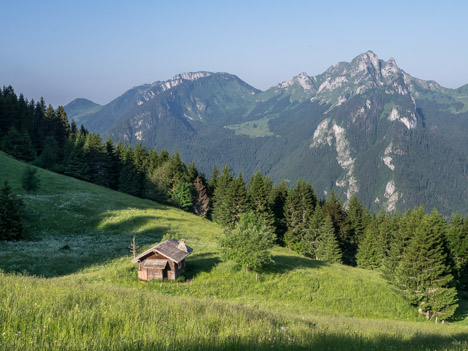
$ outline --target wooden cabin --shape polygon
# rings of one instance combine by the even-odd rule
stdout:
[[[161,280],[165,278],[169,280],[176,280],[185,270],[185,258],[194,250],[186,245],[184,239],[178,241],[174,239],[169,239],[147,250],[132,260],[133,263],[139,262],[138,278],[141,280],[146,281],[157,279]]]

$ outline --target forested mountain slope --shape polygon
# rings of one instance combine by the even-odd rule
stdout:
[[[184,160],[193,161],[208,175],[215,163],[222,166],[227,163],[236,172],[242,171],[248,176],[258,170],[278,181],[283,178],[294,184],[299,177],[310,182],[322,197],[334,189],[343,200],[349,200],[352,193],[356,193],[367,207],[389,211],[405,210],[421,203],[427,208],[436,207],[445,214],[455,211],[466,212],[468,208],[468,98],[467,86],[456,89],[444,88],[434,82],[414,78],[399,68],[394,60],[382,61],[373,52],[369,51],[348,62],[340,62],[318,76],[311,77],[304,73],[263,92],[256,90],[231,74],[202,72],[179,75],[168,81],[155,83],[133,88],[96,112],[81,119],[87,128],[132,145],[139,143],[157,149],[167,148],[171,152],[179,151]],[[66,109],[72,119],[74,114],[68,106]]]

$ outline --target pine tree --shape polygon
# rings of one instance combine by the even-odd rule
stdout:
[[[59,160],[58,151],[58,145],[56,139],[51,136],[47,136],[44,142],[42,153],[36,161],[35,164],[42,168],[53,170]]]
[[[246,271],[251,270],[259,270],[263,267],[272,262],[270,250],[273,246],[276,237],[262,217],[258,217],[251,211],[241,215],[239,222],[235,224],[235,228],[226,233],[226,237],[221,240],[220,245],[221,256],[225,260],[231,260],[236,262],[242,266]]]
[[[223,168],[222,173],[217,182],[217,185],[214,191],[213,200],[213,211],[212,216],[214,221],[219,224],[223,226],[227,226],[230,221],[230,207],[229,191],[232,180],[233,180],[231,172],[227,165]]]
[[[327,215],[324,219],[324,222],[320,229],[320,235],[318,245],[316,251],[316,256],[318,260],[336,263],[342,263],[342,256],[338,241],[336,238],[332,220]]]
[[[22,220],[24,205],[23,200],[13,194],[9,185],[8,181],[5,181],[3,187],[0,191],[0,240],[16,240],[20,239],[23,233],[23,225]]]
[[[239,220],[242,214],[247,212],[249,207],[248,204],[246,187],[242,172],[240,172],[238,177],[234,178],[230,185],[228,189],[228,201],[230,212],[230,216],[228,220],[228,227],[233,227]]]
[[[138,178],[137,172],[135,168],[134,152],[130,145],[126,150],[123,159],[122,163],[122,167],[119,174],[119,183],[118,190],[135,196],[140,196],[140,184],[137,184]]]
[[[284,236],[287,230],[287,222],[285,216],[284,209],[287,197],[288,197],[288,188],[284,179],[283,179],[278,187],[274,189],[274,197],[272,209],[274,216],[274,225],[276,229],[276,233],[278,241],[282,242],[284,240]]]
[[[457,282],[458,287],[461,289],[468,289],[468,228],[465,224],[462,216],[458,214],[454,214],[451,218],[449,226],[447,229],[447,238],[448,248],[450,252],[451,265],[453,266],[453,273]]]
[[[379,233],[378,223],[373,223],[365,230],[364,235],[360,242],[356,256],[357,265],[361,268],[375,270],[379,269],[383,263],[383,251],[378,239]]]
[[[299,252],[303,252],[302,247],[302,241],[309,227],[310,218],[317,202],[315,193],[310,185],[299,179],[296,187],[290,190],[285,204],[285,216],[288,229],[285,235],[285,243],[292,249]]]
[[[430,216],[426,215],[423,219],[410,241],[396,270],[396,283],[399,290],[402,294],[409,302],[418,307],[419,312],[425,314],[428,319],[436,318],[442,320],[449,318],[453,315],[457,307],[456,290],[450,286],[453,278],[449,273],[449,268],[446,264],[447,257],[444,251],[444,222],[440,215],[434,210]]]
[[[379,244],[384,248],[384,258],[382,270],[383,270],[384,276],[389,282],[395,284],[396,278],[396,270],[411,239],[414,235],[424,217],[424,210],[422,206],[407,212],[400,220],[398,228],[390,232],[388,236],[384,236],[383,234],[379,234],[380,239]],[[379,233],[389,229],[389,220],[387,214],[382,214],[377,218],[379,229]],[[388,238],[388,243],[384,240]]]
[[[253,212],[258,216],[262,216],[271,227],[274,228],[274,222],[273,205],[274,197],[272,196],[273,190],[273,185],[271,181],[268,177],[264,177],[257,171],[254,175],[252,175],[249,181],[247,191],[247,196],[250,207]]]
[[[37,168],[34,168],[29,166],[25,168],[25,169],[22,176],[22,186],[25,191],[29,194],[38,190],[40,185],[40,181],[38,177],[37,176]]]
[[[13,126],[8,132],[6,136],[2,140],[1,149],[5,152],[14,157],[26,161],[30,161],[34,160],[35,156],[35,151],[32,144],[29,134],[27,132],[21,133],[16,130]]]
[[[302,242],[302,246],[303,252],[305,256],[313,258],[318,258],[316,253],[320,238],[320,234],[324,224],[325,220],[320,204],[317,204],[310,220],[310,224],[308,229],[304,237]]]
[[[322,210],[325,216],[329,216],[332,221],[336,236],[338,239],[342,250],[345,263],[350,264],[355,264],[355,252],[356,248],[354,244],[354,239],[351,234],[350,222],[344,209],[339,198],[336,195],[334,191],[332,191],[329,197],[323,206]]]
[[[108,172],[108,186],[112,189],[117,189],[118,187],[119,171],[121,166],[119,158],[117,151],[110,137],[109,137],[105,145],[105,151],[109,165]]]
[[[358,197],[354,193],[351,197],[348,205],[347,214],[350,224],[350,241],[353,247],[354,252],[356,252],[358,244],[364,233],[363,216],[364,212],[362,204]]]
[[[213,197],[215,190],[217,186],[219,175],[219,171],[217,165],[215,164],[213,168],[210,180],[208,184],[208,193],[210,197]]]
[[[192,188],[191,184],[190,184],[186,182],[180,182],[178,183],[177,183],[174,190],[173,197],[176,202],[181,209],[187,210],[192,207],[193,203]]]
[[[197,176],[193,184],[195,195],[194,203],[193,205],[193,209],[196,215],[206,218],[210,209],[210,200],[208,196],[206,188],[202,181],[200,177]]]

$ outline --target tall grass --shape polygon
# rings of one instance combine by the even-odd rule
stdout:
[[[114,287],[97,284],[83,284],[72,282],[64,282],[59,279],[43,279],[1,274],[0,279],[0,349],[5,350],[209,350],[281,349],[358,350],[380,349],[387,350],[462,350],[468,346],[466,328],[423,323],[384,321],[378,320],[371,323],[367,320],[358,318],[316,317],[305,318],[294,315],[287,315],[209,299],[201,299],[169,296],[154,292]]]

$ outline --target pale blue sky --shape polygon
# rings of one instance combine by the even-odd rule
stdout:
[[[12,1],[0,0],[1,41],[0,48],[0,85],[13,85],[17,93],[23,92],[26,97],[36,99],[41,96],[54,105],[65,104],[77,97],[85,97],[102,104],[108,102],[133,86],[160,80],[166,80],[178,73],[201,70],[233,73],[258,89],[266,89],[303,71],[314,76],[338,61],[349,61],[360,53],[371,50],[384,60],[394,57],[400,67],[417,78],[434,80],[447,87],[454,88],[468,83],[468,1],[460,0],[430,1],[337,1],[216,1],[89,1],[85,0],[55,1]]]

